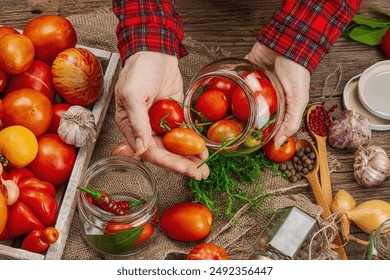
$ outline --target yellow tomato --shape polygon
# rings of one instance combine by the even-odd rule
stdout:
[[[17,167],[24,167],[30,163],[34,160],[38,152],[38,143],[36,138],[34,134],[27,128],[23,126],[17,125],[7,127],[0,131],[0,149],[3,156],[13,165]]]
[[[0,233],[2,232],[6,225],[7,219],[7,210],[6,199],[3,193],[4,187],[2,186],[0,186]]]

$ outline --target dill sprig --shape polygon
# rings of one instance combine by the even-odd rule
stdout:
[[[261,150],[252,153],[248,155],[238,155],[225,149],[224,153],[215,152],[208,159],[207,163],[210,169],[210,173],[209,178],[199,181],[190,178],[189,186],[196,201],[205,205],[216,215],[223,214],[230,217],[238,210],[247,203],[251,203],[256,210],[260,210],[266,200],[272,196],[266,192],[264,185],[264,170],[268,169],[274,172],[276,176],[281,176],[279,169],[279,164],[273,162],[266,158],[264,154]],[[251,188],[244,188],[250,184]]]

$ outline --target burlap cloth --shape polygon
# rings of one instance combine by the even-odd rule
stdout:
[[[210,242],[225,248],[232,259],[247,259],[252,251],[253,243],[269,219],[269,214],[247,215],[243,209],[235,214],[232,218],[222,217],[215,220],[210,234],[203,242]],[[69,19],[73,24],[77,32],[79,44],[113,52],[117,52],[117,43],[115,35],[117,20],[111,11],[101,11],[91,14],[70,16]],[[290,195],[293,189],[297,194],[300,188],[307,188],[307,182],[303,179],[297,184],[293,185],[269,172],[265,171],[264,176],[267,191],[277,194],[271,201],[267,202],[267,208],[274,210],[288,206],[297,206],[320,221],[321,208],[302,195]],[[187,185],[188,178],[170,171],[148,164],[156,178],[160,194],[160,214],[171,205],[181,202],[192,200],[192,195]],[[219,48],[209,48],[187,37],[183,42],[190,54],[179,61],[185,89],[194,74],[205,65],[212,61],[230,55]],[[158,232],[155,242],[142,252],[125,258],[128,259],[181,259],[197,244],[191,243],[177,242],[165,236],[162,232]],[[115,145],[124,140],[124,138],[116,127],[114,119],[115,107],[114,100],[112,99],[91,160],[91,164],[104,157],[109,156]],[[79,231],[79,220],[77,210],[74,216],[69,235],[63,254],[63,259],[101,259],[105,258],[93,249],[83,240]],[[333,251],[329,251],[329,248],[324,248],[324,253],[318,258],[331,259],[335,258]]]

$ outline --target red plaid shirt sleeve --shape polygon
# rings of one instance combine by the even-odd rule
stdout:
[[[360,6],[362,0],[283,0],[282,5],[273,15],[270,21],[263,27],[258,36],[257,40],[280,54],[300,64],[312,72],[321,60],[331,49],[333,45],[347,25],[351,22],[354,15]]]
[[[174,10],[174,0],[113,0],[113,11],[119,21],[116,31],[118,42],[118,48],[123,62],[124,60],[131,55],[139,51],[150,51],[159,52],[179,57],[179,58],[187,54],[186,50],[181,43],[183,36],[182,20]]]

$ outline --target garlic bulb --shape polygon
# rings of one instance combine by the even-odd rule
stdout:
[[[66,143],[72,145],[76,147],[81,147],[91,140],[95,141],[97,131],[96,130],[96,126],[94,116],[90,110],[84,107],[78,105],[74,105],[61,115],[59,127],[57,132],[61,139]]]
[[[336,119],[330,124],[329,131],[328,140],[331,145],[336,148],[342,148],[355,149],[364,144],[368,144],[371,138],[371,134],[370,123],[369,119],[365,116],[360,114],[353,110],[344,110],[337,119]]]
[[[380,147],[375,145],[372,145],[367,147],[361,147],[357,150],[355,154],[354,167],[354,176],[355,180],[360,184],[358,185],[369,187],[369,188],[379,186],[390,174],[390,160],[386,152]]]

